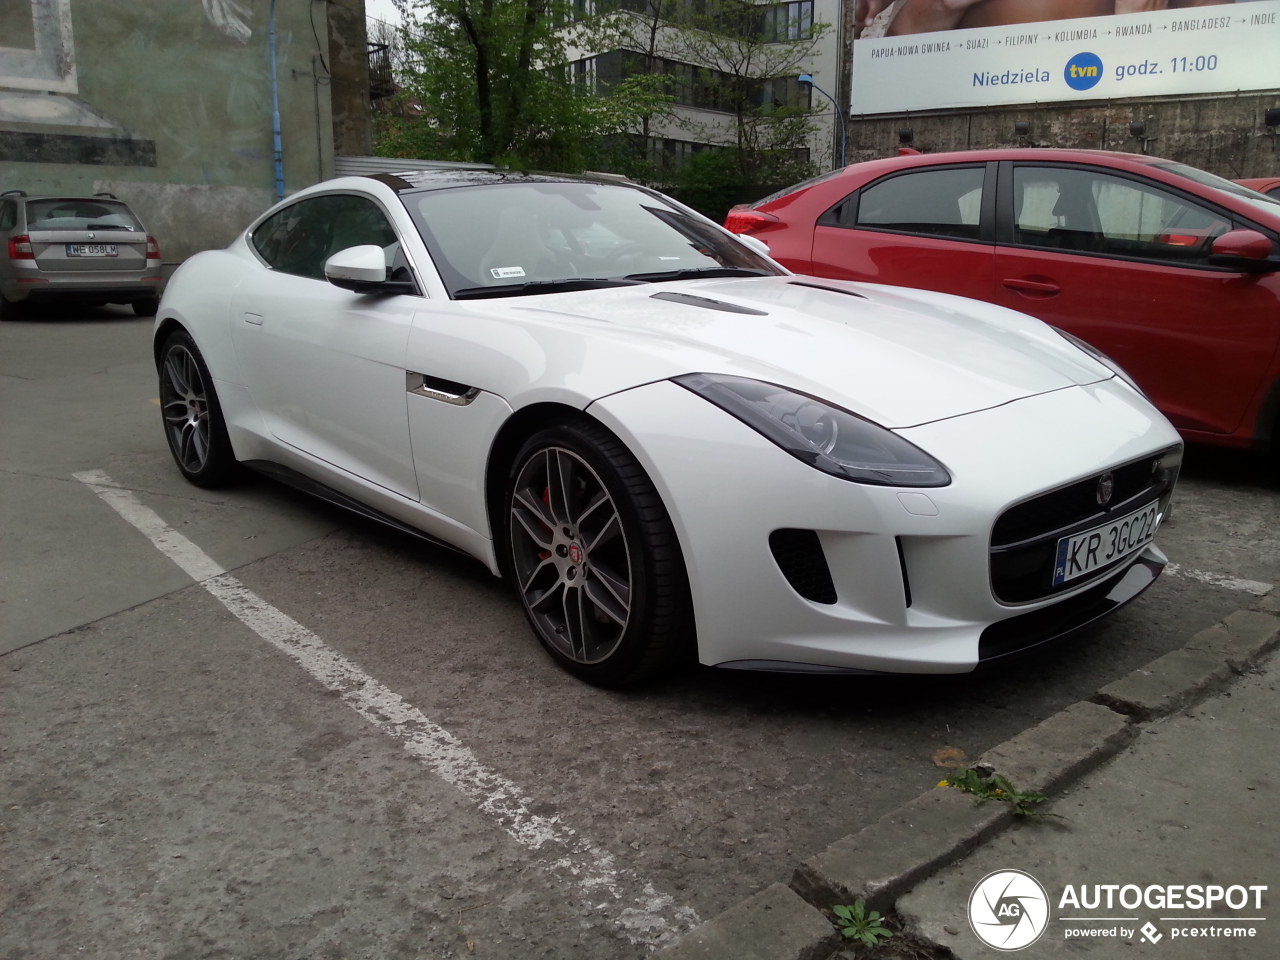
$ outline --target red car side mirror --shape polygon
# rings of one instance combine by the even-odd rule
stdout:
[[[1272,257],[1275,246],[1272,240],[1257,231],[1248,229],[1238,229],[1227,232],[1216,238],[1212,245],[1208,260],[1213,264],[1247,272],[1272,272],[1280,270],[1280,261]]]

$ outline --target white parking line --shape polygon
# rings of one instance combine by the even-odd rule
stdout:
[[[1171,576],[1194,580],[1236,591],[1249,593],[1258,596],[1265,596],[1274,588],[1274,584],[1245,579],[1235,578],[1221,574],[1185,568],[1175,563],[1169,563],[1163,572]]]
[[[327,645],[316,635],[253,593],[193,543],[100,470],[73,474],[211,594],[252,631],[292,659],[378,729],[404,744],[404,748],[493,818],[515,841],[547,858],[546,869],[579,887],[597,910],[607,913],[633,943],[657,946],[699,922],[695,912],[614,863],[612,855],[584,839],[560,821],[559,815],[548,817],[530,812],[531,801],[515,784],[483,765],[456,737]]]

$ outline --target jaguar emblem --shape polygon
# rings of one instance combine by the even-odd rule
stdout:
[[[1097,503],[1102,506],[1106,506],[1112,498],[1114,491],[1114,477],[1112,473],[1108,472],[1102,475],[1099,479],[1096,492]]]

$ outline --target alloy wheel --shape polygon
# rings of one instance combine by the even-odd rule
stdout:
[[[161,403],[165,425],[171,447],[178,462],[189,473],[199,473],[206,465],[210,449],[210,428],[209,407],[206,388],[196,358],[186,347],[179,343],[172,345],[165,355],[161,381]]]
[[[569,659],[586,665],[607,659],[620,645],[632,614],[632,566],[624,524],[615,501],[594,469],[580,455],[562,446],[548,446],[534,451],[521,466],[510,497],[512,557],[517,587],[534,624],[547,643]]]

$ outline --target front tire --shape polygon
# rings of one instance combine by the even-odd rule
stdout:
[[[513,461],[504,498],[505,566],[537,637],[556,662],[579,679],[602,686],[621,686],[654,676],[672,665],[685,639],[690,609],[686,571],[670,518],[646,472],[619,440],[598,424],[574,420],[540,431],[525,443]]]
[[[160,399],[166,439],[176,464],[189,482],[202,487],[217,487],[233,479],[238,470],[210,373],[190,334],[180,330],[170,335],[162,348],[159,366]]]

